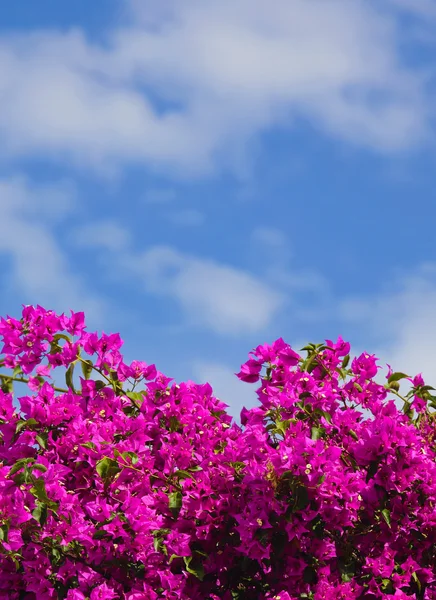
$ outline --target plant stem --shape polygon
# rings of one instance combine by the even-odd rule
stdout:
[[[15,377],[7,375],[0,374],[0,379],[6,379],[10,381],[28,384],[29,383],[29,379],[25,378]],[[55,391],[62,393],[68,393],[69,390],[55,386],[52,386]]]

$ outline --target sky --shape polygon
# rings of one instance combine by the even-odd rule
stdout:
[[[109,0],[62,2],[55,0],[5,2],[0,19],[0,315],[19,316],[22,304],[36,304],[62,312],[85,310],[90,330],[121,332],[126,358],[145,360],[177,380],[209,381],[236,419],[242,407],[256,405],[255,386],[241,382],[233,375],[255,346],[282,337],[295,348],[341,335],[353,344],[353,352],[369,351],[395,368],[413,375],[422,371],[428,382],[436,384],[436,247],[434,240],[436,213],[436,0]]]

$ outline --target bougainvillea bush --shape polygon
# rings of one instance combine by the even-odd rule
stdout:
[[[342,340],[307,346],[301,356],[282,340],[256,348],[238,373],[241,380],[258,385],[259,406],[241,412],[241,426],[234,423],[208,384],[176,383],[145,362],[124,363],[119,335],[87,333],[82,312],[61,316],[40,307],[26,306],[20,319],[1,319],[0,394],[0,599],[141,599],[232,600],[236,599],[317,600],[397,598],[436,600],[436,474],[435,399],[422,377],[389,371],[385,385],[376,382],[377,358],[366,353],[350,360],[350,346]]]

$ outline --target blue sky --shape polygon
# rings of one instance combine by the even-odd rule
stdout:
[[[234,414],[255,402],[253,388],[233,376],[253,346],[282,336],[295,347],[341,334],[354,344],[356,351],[369,350],[401,370],[422,371],[432,383],[436,355],[435,145],[436,0],[207,0],[159,0],[101,0],[68,2],[23,0],[5,5],[0,23],[0,199],[2,231],[0,242],[0,313],[18,314],[21,304],[39,303],[48,308],[86,310],[90,328],[122,332],[127,357],[146,360],[176,379],[209,380]]]

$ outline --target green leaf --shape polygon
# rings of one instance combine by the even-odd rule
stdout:
[[[346,369],[347,365],[348,366],[350,360],[350,356],[348,353],[344,358],[342,362],[341,367],[342,369]]]
[[[20,459],[14,463],[9,472],[8,477],[10,477],[26,466],[28,464],[34,461],[34,458],[30,457],[32,458],[24,458]]]
[[[176,554],[172,554],[169,559],[168,561],[170,565],[172,561],[179,558],[183,558],[182,557]]]
[[[48,434],[44,432],[45,433],[38,434],[35,439],[42,449],[46,450],[47,448]]]
[[[234,461],[229,463],[235,471],[238,475],[239,474],[245,469],[246,465],[246,463],[239,461]]]
[[[393,583],[390,579],[386,578],[383,578],[381,584],[381,588],[385,595],[393,595],[394,593],[394,588]]]
[[[84,442],[86,443],[82,443],[81,446],[86,448],[94,450],[96,449],[96,445],[92,442]]]
[[[195,480],[195,479],[192,474],[184,470],[177,470],[174,475],[180,480],[189,478]]]
[[[121,470],[117,461],[108,457],[106,457],[97,462],[96,466],[96,470],[102,479],[108,479],[114,477]]]
[[[379,466],[379,461],[377,460],[372,460],[368,466],[367,474],[366,479],[366,483],[367,483],[374,477],[378,470]]]
[[[13,562],[17,572],[18,572],[21,567],[20,559],[22,558],[19,553],[10,553],[9,552],[8,557]]]
[[[343,582],[348,582],[352,580],[354,578],[355,574],[355,566],[351,561],[351,563],[347,560],[343,559],[339,559],[338,564],[341,575],[341,578]]]
[[[409,377],[407,374],[400,372],[394,372],[396,373],[392,373],[388,379],[388,383],[396,382],[402,379]]]
[[[332,422],[332,416],[329,412],[325,411],[322,414],[323,416],[330,425]]]
[[[44,525],[47,519],[48,513],[48,509],[47,504],[41,502],[37,502],[36,507],[32,512],[32,516],[33,516],[35,520],[39,522],[41,526],[45,526]]]
[[[74,386],[73,379],[75,365],[75,361],[71,363],[67,370],[65,374],[65,379],[67,387],[74,393],[76,393]]]
[[[163,551],[164,546],[163,543],[163,539],[160,537],[155,536],[153,541],[154,549],[157,552]]]
[[[316,345],[312,343],[310,343],[310,344],[304,347],[299,350],[300,352],[303,351],[311,352],[315,349]]]
[[[105,530],[97,530],[93,535],[93,539],[98,540],[100,540],[106,537],[112,537],[110,533],[111,532],[109,532]]]
[[[25,427],[30,428],[32,428],[38,425],[38,421],[33,418],[31,418],[27,420],[19,420],[16,426],[15,433],[16,435],[20,433]]]
[[[180,428],[184,426],[178,419],[177,417],[173,415],[173,416],[170,417],[169,422],[169,428],[170,432],[177,432]]]
[[[391,527],[391,523],[390,512],[388,509],[383,509],[381,512],[382,515],[385,521],[389,528]]]
[[[1,526],[0,527],[0,541],[5,541],[6,543],[8,542],[9,524],[10,523],[6,523]]]
[[[110,369],[109,368],[110,379],[115,382],[119,381],[118,374],[116,370]]]
[[[32,467],[33,469],[37,469],[39,471],[43,473],[47,471],[47,466],[46,468],[43,464],[37,463],[35,463]]]
[[[289,429],[290,425],[290,420],[277,420],[275,423],[277,431],[283,435],[285,435],[286,431]]]
[[[89,379],[92,373],[93,368],[93,364],[91,360],[82,360],[81,363],[81,367],[84,378],[87,380]]]
[[[184,559],[186,571],[191,574],[192,574],[201,581],[202,581],[205,575],[203,564],[199,560],[195,560],[193,556],[183,557]]]
[[[313,440],[317,440],[321,438],[325,433],[325,429],[323,427],[319,427],[313,426],[311,429],[311,439]]]
[[[52,565],[56,566],[59,565],[60,561],[62,560],[62,556],[61,552],[59,548],[54,547],[54,548],[51,549],[51,554],[52,560],[51,558]]]
[[[306,508],[310,502],[307,488],[304,486],[300,486],[296,488],[295,493],[295,502],[294,506],[296,510],[302,510]]]
[[[154,539],[153,544],[154,542],[154,548],[156,552],[162,552],[167,555],[167,549],[163,542],[164,542],[164,536],[166,536],[169,532],[170,534],[170,529],[159,529],[152,532]]]
[[[144,400],[144,394],[141,392],[133,392],[129,391],[127,392],[126,393],[127,397],[129,398],[136,407],[140,407],[142,404]]]
[[[71,340],[67,335],[60,333],[53,335],[53,339],[50,343],[50,354],[54,354],[62,352],[62,348],[59,343],[60,339],[64,339],[66,341],[71,342]]]
[[[422,585],[420,581],[416,572],[413,572],[412,575],[412,577],[416,584],[418,589],[418,592],[421,593],[422,587]]]
[[[42,502],[49,503],[50,501],[47,495],[46,489],[45,486],[45,481],[41,478],[36,478],[34,481],[33,487],[30,489],[30,493],[36,497],[36,498]]]
[[[177,492],[172,492],[168,495],[169,501],[169,508],[175,517],[177,517],[182,507],[183,499],[182,493],[179,491],[175,491]]]
[[[132,465],[138,464],[137,463],[139,459],[138,455],[135,452],[131,451],[126,451],[122,453],[122,456],[127,463],[130,461],[128,460],[129,458]]]
[[[347,376],[347,374],[346,370],[338,367],[337,369],[336,367],[336,372],[339,374],[343,381],[344,380],[345,380]]]
[[[411,416],[413,413],[413,408],[411,411],[411,403],[406,401],[403,406],[403,413],[407,415],[407,416]]]
[[[350,429],[348,432],[350,436],[351,437],[356,441],[360,440],[359,439],[359,438],[357,434],[354,430]]]
[[[1,375],[0,374],[1,389],[5,394],[13,393],[13,380],[11,379],[5,379],[1,377]]]
[[[363,389],[359,383],[355,382],[353,383],[355,384],[353,384],[356,390],[361,393],[362,391],[363,393]]]
[[[61,339],[63,339],[68,342],[70,342],[73,340],[67,334],[59,333],[58,333],[53,336],[53,340],[56,342],[57,342]]]
[[[35,478],[32,472],[33,468],[33,465],[29,464],[30,465],[25,465],[23,473],[18,474],[16,477],[19,477],[21,474],[23,477],[24,483],[29,484],[29,483],[33,484],[35,479]]]

